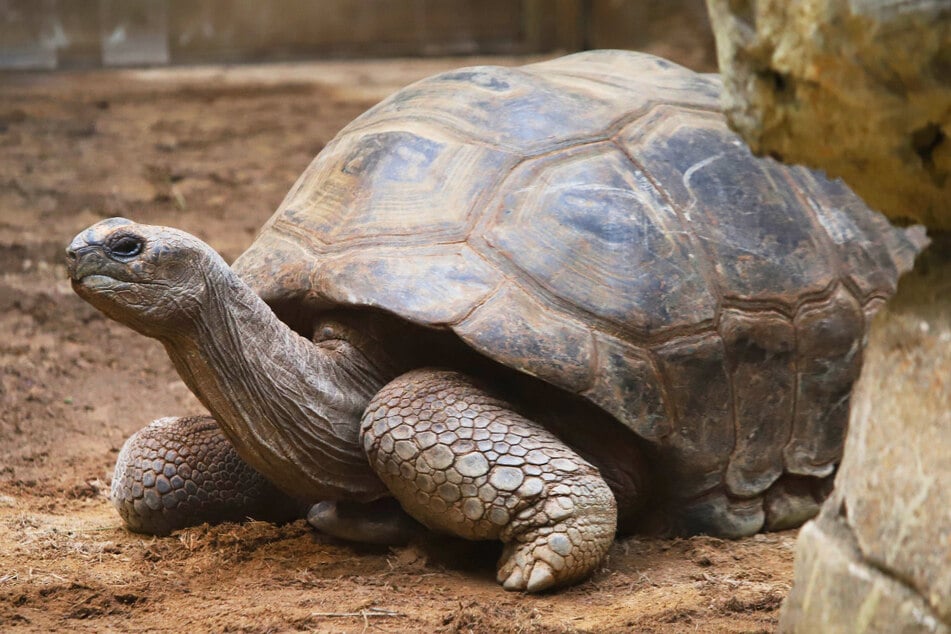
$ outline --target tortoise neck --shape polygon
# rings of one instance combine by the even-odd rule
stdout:
[[[376,370],[373,363],[354,348],[320,346],[302,337],[284,323],[225,263],[207,279],[208,296],[199,315],[184,329],[161,339],[182,379],[210,411],[240,455],[248,463],[288,493],[309,501],[350,499],[367,500],[382,496],[385,487],[371,470],[359,440],[359,420],[368,401],[388,379]]]

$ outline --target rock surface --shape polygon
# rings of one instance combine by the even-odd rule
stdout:
[[[831,634],[861,632],[892,632],[948,634],[951,630],[937,619],[920,596],[889,575],[881,572],[862,560],[862,555],[843,518],[823,514],[818,521],[808,523],[802,530],[797,541],[793,599],[785,604],[779,632],[822,632]]]
[[[803,528],[797,547],[795,581],[781,621],[781,632],[951,632],[951,237],[943,236],[918,260],[915,271],[902,279],[897,295],[874,320],[862,376],[856,389],[845,452],[832,497],[826,502],[819,519]]]
[[[716,32],[719,63],[726,89],[724,107],[732,126],[746,139],[756,153],[772,155],[789,163],[803,163],[842,178],[873,207],[895,220],[910,220],[945,230],[951,229],[951,58],[951,3],[947,0],[811,0],[708,0],[711,21]]]

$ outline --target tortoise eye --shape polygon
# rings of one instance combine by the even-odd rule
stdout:
[[[144,245],[144,241],[140,238],[133,236],[126,235],[119,238],[112,243],[109,248],[110,254],[121,259],[126,259],[134,257],[142,252]]]

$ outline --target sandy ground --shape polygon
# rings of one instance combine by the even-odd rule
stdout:
[[[732,542],[704,537],[682,540],[632,538],[616,543],[604,567],[590,581],[557,594],[535,597],[506,593],[492,579],[497,547],[438,539],[398,549],[357,547],[316,535],[303,521],[280,527],[257,522],[188,529],[157,540],[125,532],[106,497],[115,457],[124,438],[156,417],[201,412],[201,407],[175,374],[160,345],[104,318],[72,293],[64,275],[63,249],[75,233],[104,216],[124,215],[143,222],[174,225],[198,234],[231,260],[245,248],[303,168],[339,128],[378,99],[407,82],[461,62],[432,60],[120,72],[0,76],[0,631],[445,632],[757,632],[773,630],[791,578],[794,532],[770,534]]]

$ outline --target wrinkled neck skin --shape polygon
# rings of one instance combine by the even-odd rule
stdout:
[[[346,342],[337,340],[315,344],[294,332],[226,265],[207,272],[208,296],[199,314],[191,318],[184,328],[159,336],[181,377],[217,420],[241,457],[283,490],[305,501],[344,500],[368,501],[382,496],[386,489],[371,470],[358,438],[360,418],[369,400],[392,376],[385,363],[377,363]]]

